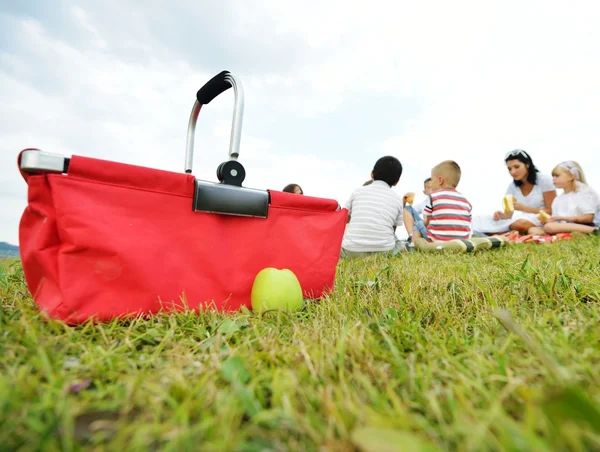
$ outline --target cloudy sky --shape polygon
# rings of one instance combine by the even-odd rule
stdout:
[[[502,158],[513,148],[525,148],[544,173],[565,158],[580,161],[592,185],[600,189],[600,114],[600,7],[591,1],[477,1],[429,2],[328,0],[297,2],[274,0],[169,1],[103,1],[31,0],[0,3],[0,240],[18,244],[18,224],[26,202],[26,187],[17,170],[16,158],[22,148],[33,147],[69,155],[75,154],[183,172],[187,122],[197,88],[218,72],[228,69],[242,81],[246,101],[240,156],[247,171],[246,187],[282,189],[289,182],[299,183],[307,194],[346,201],[352,190],[367,180],[376,158],[389,154],[399,157],[405,168],[397,192],[419,191],[432,166],[444,159],[455,159],[464,170],[459,189],[470,198],[477,214],[495,211],[510,180]],[[214,180],[216,167],[227,155],[234,94],[230,89],[200,113],[193,173],[201,179]]]

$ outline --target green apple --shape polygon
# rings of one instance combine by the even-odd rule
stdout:
[[[288,269],[279,269],[268,267],[260,271],[257,275],[253,284],[251,295],[251,303],[253,310],[259,313],[269,310],[275,309],[287,311],[292,311],[300,309],[303,303],[303,298],[302,289],[298,279],[294,273]]]

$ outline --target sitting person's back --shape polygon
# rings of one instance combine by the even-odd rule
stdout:
[[[444,161],[432,169],[432,192],[429,196],[429,200],[423,212],[426,217],[423,227],[417,228],[412,236],[425,238],[429,241],[446,241],[456,239],[468,239],[471,235],[471,213],[472,207],[468,200],[460,193],[456,189],[460,180],[461,172],[459,165],[453,161]]]
[[[431,200],[425,208],[424,212],[431,218],[427,228],[428,232],[427,238],[432,241],[445,241],[455,239],[468,239],[471,235],[471,205],[466,197],[453,188],[441,188],[429,194]]]
[[[392,187],[398,183],[402,170],[402,165],[396,158],[387,156],[378,160],[373,170],[372,175],[373,182],[354,191],[345,206],[349,211],[349,220],[342,244],[342,255],[348,256],[376,252],[391,252],[395,254],[400,251],[401,246],[395,235],[395,228],[402,225],[402,197],[393,191]]]

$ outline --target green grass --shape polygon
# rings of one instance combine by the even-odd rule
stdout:
[[[26,290],[19,261],[5,261],[0,268],[0,450],[226,450],[247,451],[270,450],[385,450],[380,443],[405,447],[399,450],[596,450],[600,449],[600,247],[597,237],[584,237],[548,245],[520,245],[476,255],[430,255],[413,253],[392,259],[380,257],[340,262],[335,292],[328,299],[308,303],[298,314],[269,313],[259,317],[249,311],[230,316],[215,313],[162,315],[152,319],[73,327],[42,319]]]

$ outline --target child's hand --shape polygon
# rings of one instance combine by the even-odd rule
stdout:
[[[407,192],[403,197],[403,205],[410,204],[413,202],[415,194],[414,192]]]
[[[548,223],[551,222],[562,220],[564,220],[564,217],[560,216],[551,216],[547,221]]]

